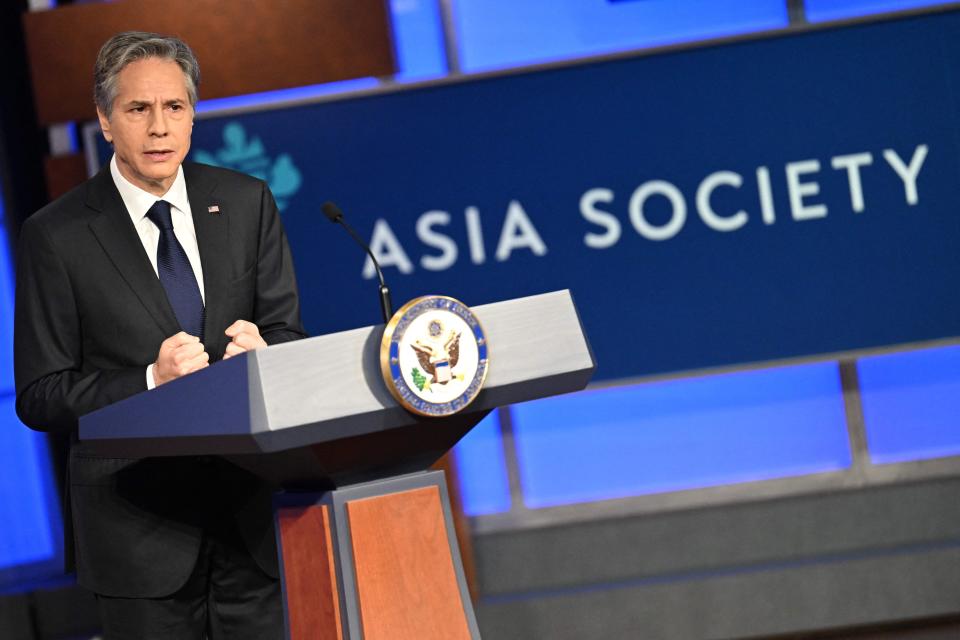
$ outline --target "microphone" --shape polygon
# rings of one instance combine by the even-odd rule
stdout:
[[[345,221],[342,212],[337,205],[332,202],[328,201],[321,206],[322,211],[328,220],[333,223],[342,225],[358,245],[363,248],[371,259],[377,273],[379,281],[379,286],[380,304],[385,324],[388,323],[393,314],[392,306],[389,288],[386,286],[380,266],[376,258],[369,247]]]

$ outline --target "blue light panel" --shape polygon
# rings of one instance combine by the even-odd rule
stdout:
[[[14,290],[13,269],[6,232],[3,227],[3,210],[0,204],[0,395],[7,392],[13,393],[15,385],[13,373],[13,310]]]
[[[28,429],[16,418],[14,381],[12,369],[13,319],[13,272],[5,229],[0,226],[0,591],[14,589],[25,580],[43,578],[62,573],[62,560],[60,540],[61,529],[57,494],[52,485],[52,472],[45,437]],[[4,211],[3,195],[0,191],[0,225],[3,221]]]
[[[442,76],[447,73],[446,55],[444,51],[442,22],[440,17],[438,0],[391,0],[392,19],[399,70],[397,81],[410,81]]]
[[[806,17],[809,22],[818,22],[856,17],[866,15],[948,4],[942,0],[805,0],[805,7]]]
[[[861,395],[868,446],[871,460],[875,463],[892,463],[902,461],[960,455],[960,346],[942,348],[864,358],[858,361]]]
[[[12,393],[0,400],[0,521],[3,525],[0,529],[0,572],[13,566],[35,563],[51,559],[56,553],[50,519],[52,514],[48,511],[51,501],[49,482],[50,471],[45,440],[42,434],[31,431],[17,420],[14,407],[14,398]]]
[[[615,2],[570,0],[455,0],[454,15],[463,71],[479,71],[654,46],[784,27],[789,23],[786,0],[636,0]]]
[[[525,504],[534,508],[838,470],[849,467],[851,460],[838,367],[833,362],[583,392],[514,406],[513,423]]]
[[[504,512],[510,509],[511,503],[508,479],[498,416],[497,412],[493,412],[476,426],[453,449],[459,481],[464,512],[469,516],[476,516]]]
[[[230,109],[247,109],[267,104],[301,100],[307,100],[327,95],[372,88],[379,85],[379,81],[374,78],[361,78],[351,80],[250,94],[198,101],[196,108],[197,113]]]

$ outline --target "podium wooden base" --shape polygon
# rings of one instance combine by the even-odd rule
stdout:
[[[423,472],[393,478],[348,486],[322,494],[279,494],[276,503],[277,534],[280,553],[287,639],[296,640],[475,640],[480,638],[461,563],[443,473]]]

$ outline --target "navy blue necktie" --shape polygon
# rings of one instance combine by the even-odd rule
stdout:
[[[146,215],[161,230],[157,252],[157,265],[159,278],[165,290],[169,301],[182,330],[203,340],[203,330],[205,311],[202,297],[193,269],[185,252],[174,233],[169,202],[159,200],[152,205]]]

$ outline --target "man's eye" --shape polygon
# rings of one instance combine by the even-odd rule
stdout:
[[[142,106],[132,107],[131,111],[138,113],[143,113],[145,109],[146,108]]]

